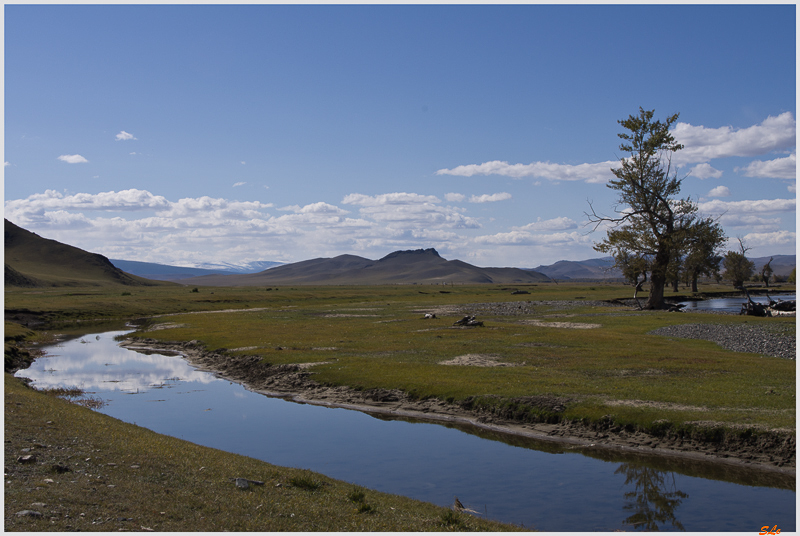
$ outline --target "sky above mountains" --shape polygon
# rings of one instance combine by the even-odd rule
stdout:
[[[398,249],[436,248],[443,257],[482,266],[531,266],[602,256],[592,249],[606,234],[586,225],[590,202],[598,212],[613,214],[616,196],[606,185],[621,157],[618,120],[653,108],[658,119],[681,113],[673,136],[686,147],[673,156],[684,179],[682,193],[698,203],[701,214],[719,218],[734,248],[742,237],[752,256],[796,253],[796,80],[795,5],[783,5],[366,6],[190,5],[5,5],[5,217],[27,230],[112,258],[185,265],[203,262],[297,261],[346,253],[376,259]]]

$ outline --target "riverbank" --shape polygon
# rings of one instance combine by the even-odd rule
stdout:
[[[323,363],[268,365],[258,356],[239,356],[207,351],[199,341],[168,342],[147,338],[133,338],[122,344],[133,350],[167,350],[179,353],[196,366],[226,379],[242,383],[249,389],[270,396],[287,398],[296,402],[344,408],[391,416],[461,424],[535,439],[569,444],[581,448],[603,449],[706,461],[792,475],[796,469],[796,436],[793,430],[739,429],[713,422],[698,422],[689,427],[672,428],[665,426],[656,435],[631,426],[620,426],[611,419],[601,419],[594,421],[561,419],[554,422],[525,422],[517,408],[536,408],[557,415],[566,401],[555,397],[520,397],[501,407],[477,403],[474,398],[451,403],[435,398],[416,399],[397,389],[376,389],[360,390],[342,386],[326,386],[315,381],[314,366]],[[680,330],[673,325],[668,335],[681,337]],[[734,327],[726,330],[727,340],[735,339]],[[626,401],[627,405],[653,405],[644,401]],[[697,329],[691,326],[686,328],[686,334],[697,334]],[[752,328],[743,326],[739,333],[752,333]],[[473,359],[480,361],[485,356],[473,355]],[[670,409],[668,404],[661,404],[666,409]]]
[[[147,430],[27,387],[24,382],[7,373],[5,377],[4,462],[4,530],[9,531],[205,531],[316,531],[503,531],[523,528],[490,521],[409,498],[382,493],[334,479],[312,471],[280,467],[251,458],[201,446]]]

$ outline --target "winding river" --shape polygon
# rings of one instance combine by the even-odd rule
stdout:
[[[278,465],[305,468],[366,487],[449,506],[456,495],[465,506],[494,519],[544,531],[666,530],[759,532],[764,525],[777,526],[784,532],[796,530],[795,477],[715,464],[651,458],[564,446],[444,425],[376,417],[361,412],[289,402],[248,391],[240,385],[196,369],[179,356],[137,352],[119,347],[114,338],[127,332],[115,331],[88,335],[47,348],[47,354],[16,375],[31,378],[35,387],[76,386],[106,403],[96,411],[188,441],[257,458]]]

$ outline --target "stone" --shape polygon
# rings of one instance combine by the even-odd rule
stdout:
[[[15,515],[19,517],[28,517],[41,518],[42,516],[43,515],[39,512],[34,510],[24,510],[17,512]]]

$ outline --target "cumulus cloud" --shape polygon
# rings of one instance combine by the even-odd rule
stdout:
[[[123,130],[116,134],[115,139],[118,141],[131,140],[135,140],[138,138],[136,138],[131,134]]]
[[[592,244],[592,240],[585,234],[580,232],[539,234],[520,230],[512,230],[514,231],[481,236],[475,238],[475,242],[479,244],[505,245],[522,246],[531,246],[544,245],[554,247],[569,247],[579,245],[585,246]]]
[[[233,184],[233,187],[237,187],[242,186],[246,184],[246,182],[237,182]]]
[[[764,233],[749,233],[745,235],[743,240],[747,243],[754,244],[758,244],[758,247],[769,246],[777,246],[792,245],[796,243],[796,232],[781,230],[783,231],[779,231]]]
[[[348,195],[343,198],[343,203],[364,206],[404,205],[419,204],[434,204],[442,202],[435,196],[423,195],[412,193],[400,192],[396,193],[382,194],[374,196],[369,196],[357,193]]]
[[[738,167],[734,170],[748,177],[789,179],[796,179],[796,153],[794,152],[786,157],[765,161],[756,160],[744,167]]]
[[[58,159],[65,162],[70,164],[83,163],[88,163],[88,160],[79,154],[73,155],[62,155],[58,157]]]
[[[796,145],[796,121],[791,112],[785,112],[776,117],[770,116],[759,124],[737,130],[730,126],[710,128],[683,123],[678,123],[672,132],[677,142],[684,144],[684,149],[676,153],[675,159],[677,163],[705,162],[712,159],[734,156],[751,157],[791,148]]]
[[[318,202],[303,206],[295,205],[280,208],[281,211],[290,211],[295,213],[306,214],[312,213],[321,214],[333,214],[342,215],[347,214],[350,212],[333,205],[323,202]]]
[[[604,183],[615,177],[609,169],[620,166],[618,161],[610,161],[592,164],[585,163],[576,165],[558,164],[547,162],[536,162],[529,164],[510,164],[504,161],[491,161],[480,164],[461,165],[451,169],[441,169],[436,172],[437,175],[449,175],[470,177],[476,175],[498,175],[511,177],[517,179],[528,177],[542,178],[553,181],[584,181],[588,183]]]
[[[358,194],[347,196],[346,200],[358,208],[358,217],[352,217],[349,211],[333,204],[320,202],[283,207],[277,217],[268,213],[271,203],[233,201],[205,196],[170,200],[143,190],[128,190],[117,192],[67,194],[49,190],[44,193],[5,202],[5,214],[8,219],[25,228],[54,239],[111,257],[189,265],[195,262],[270,260],[296,261],[321,256],[333,256],[348,252],[378,258],[393,250],[435,247],[443,252],[456,245],[467,247],[469,240],[459,234],[461,230],[480,228],[478,221],[463,214],[466,209],[442,205],[437,197],[408,193],[394,193],[369,196]]]
[[[730,191],[728,187],[720,185],[714,188],[708,193],[708,197],[726,197],[730,196]]]
[[[698,204],[698,209],[703,213],[713,214],[734,213],[738,214],[755,213],[764,213],[791,212],[796,210],[796,199],[774,199],[772,200],[756,200],[728,201],[714,200]]]
[[[446,201],[451,202],[462,202],[465,198],[466,196],[462,194],[458,193],[448,193],[444,196]]]
[[[715,178],[719,178],[722,176],[723,172],[714,168],[708,163],[704,163],[696,165],[692,168],[689,174],[700,179]]]
[[[474,195],[470,197],[469,202],[472,203],[478,203],[495,202],[500,201],[507,200],[512,198],[511,194],[504,192],[500,193],[490,194],[485,194],[478,196]]]
[[[515,228],[516,230],[542,232],[543,231],[559,231],[578,228],[577,222],[567,217],[559,217],[547,220],[541,220],[541,217],[535,222],[533,222],[524,226]]]

